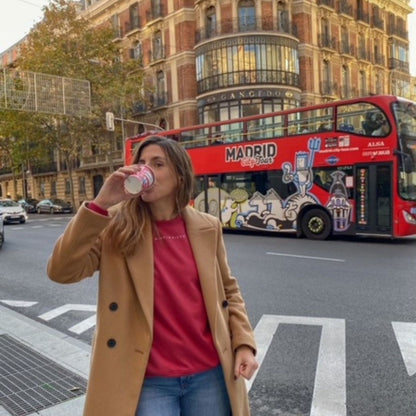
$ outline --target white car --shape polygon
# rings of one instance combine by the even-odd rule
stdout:
[[[0,199],[0,214],[4,223],[10,223],[14,222],[25,223],[28,218],[27,214],[23,207],[18,203],[10,199]]]

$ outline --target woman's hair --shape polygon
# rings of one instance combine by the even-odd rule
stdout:
[[[132,254],[137,243],[143,235],[145,227],[153,225],[153,220],[148,203],[143,202],[140,195],[136,197],[121,203],[119,209],[117,209],[106,231],[106,237],[110,238],[111,243],[114,249],[125,255]],[[157,145],[163,150],[168,160],[176,175],[178,186],[176,196],[176,213],[180,214],[184,208],[188,205],[192,197],[194,186],[194,173],[191,160],[185,149],[176,141],[163,137],[154,135],[149,137],[141,143],[135,152],[133,159],[133,164],[137,164],[141,157],[143,150],[150,145]]]

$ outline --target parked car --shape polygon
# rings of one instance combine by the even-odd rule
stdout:
[[[25,223],[28,217],[26,212],[21,205],[11,199],[0,199],[0,211],[4,223],[10,223],[14,222]]]
[[[28,213],[36,213],[36,206],[39,201],[39,200],[31,198],[30,198],[26,200],[25,199],[21,199],[17,201],[25,210]]]
[[[40,214],[41,213],[48,213],[52,214],[57,213],[73,213],[73,208],[71,204],[60,199],[44,199],[39,202],[36,206],[36,212]]]
[[[4,234],[4,225],[2,216],[0,213],[0,249],[1,249],[4,242],[5,237]]]

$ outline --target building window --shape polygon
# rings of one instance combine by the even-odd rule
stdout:
[[[367,91],[366,72],[362,70],[362,71],[359,72],[359,94],[360,96],[364,96],[367,95]]]
[[[321,20],[321,46],[324,47],[328,48],[332,48],[331,34],[329,21],[325,18]]]
[[[241,0],[238,5],[238,11],[239,31],[250,31],[256,29],[256,24],[255,5],[253,0]]]
[[[66,195],[70,195],[71,193],[71,183],[69,179],[66,179],[65,182],[65,193]]]
[[[161,1],[159,0],[153,0],[151,1],[152,5],[152,16],[154,19],[160,17],[162,17],[162,8]]]
[[[86,184],[85,176],[81,176],[80,178],[79,176],[79,194],[81,195],[85,195],[86,193],[86,187],[85,182]]]
[[[366,42],[365,35],[362,33],[359,34],[358,43],[358,49],[359,47],[358,53],[358,57],[361,59],[367,59]]]
[[[132,49],[132,51],[131,58],[138,61],[142,61],[143,56],[143,52],[142,45],[140,42],[137,42]]]
[[[278,15],[278,31],[281,32],[288,33],[290,32],[289,27],[289,14],[287,8],[287,4],[283,1],[278,1],[277,5]]]
[[[342,98],[346,98],[351,96],[350,79],[349,68],[347,65],[343,65],[342,68]]]
[[[136,29],[140,28],[139,9],[139,5],[138,2],[133,4],[129,7],[130,26],[130,30]]]
[[[57,191],[56,182],[54,179],[51,183],[51,196],[55,197],[57,195]]]
[[[332,78],[331,64],[329,60],[324,60],[322,66],[322,94],[327,95],[334,95],[335,92],[333,87]]]
[[[341,53],[348,54],[350,54],[350,49],[349,36],[348,29],[344,26],[342,27],[341,28]]]
[[[165,58],[164,57],[163,48],[162,35],[161,31],[157,31],[154,36],[153,41],[153,60],[157,60]]]
[[[377,95],[381,94],[382,92],[382,82],[380,74],[376,74],[375,77],[375,91]]]
[[[154,98],[154,103],[153,103],[155,107],[159,107],[167,104],[166,90],[165,83],[165,76],[163,71],[158,71],[156,75],[156,94]]]
[[[114,33],[115,38],[121,38],[122,36],[121,30],[120,21],[119,15],[113,15],[111,18],[112,25]]]
[[[206,37],[209,38],[216,36],[217,32],[217,28],[216,27],[217,23],[216,18],[216,10],[214,6],[212,6],[206,9]]]

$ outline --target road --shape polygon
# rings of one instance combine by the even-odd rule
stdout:
[[[414,416],[416,412],[416,239],[411,238],[398,241],[356,238],[313,241],[286,236],[224,234],[232,272],[238,277],[258,343],[261,367],[249,385],[253,416],[302,416]],[[89,344],[94,330],[97,279],[88,279],[76,285],[59,285],[48,280],[45,271],[46,263],[56,239],[71,217],[32,214],[25,225],[6,225],[6,241],[0,253],[0,304]]]

